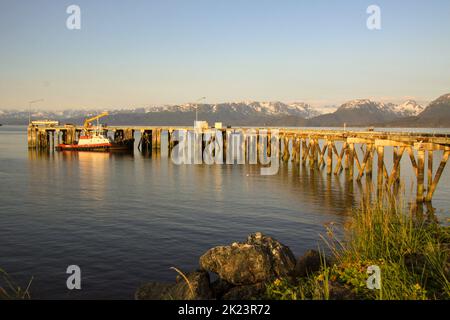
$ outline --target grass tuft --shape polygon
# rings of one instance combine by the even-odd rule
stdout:
[[[30,290],[31,285],[34,278],[31,278],[25,289],[22,288],[15,283],[10,275],[4,270],[0,268],[0,300],[12,300],[27,299],[31,299]]]

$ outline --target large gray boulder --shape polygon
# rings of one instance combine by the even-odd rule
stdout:
[[[247,241],[242,243],[234,243],[229,246],[219,246],[208,250],[205,254],[200,257],[200,267],[205,270],[219,274],[220,278],[234,285],[248,285],[255,284],[267,281],[277,277],[286,276],[291,274],[295,267],[296,261],[294,256],[290,249],[271,237],[266,236],[260,233],[255,233],[248,236]]]

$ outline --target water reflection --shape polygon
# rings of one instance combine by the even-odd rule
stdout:
[[[28,152],[26,148],[26,134],[20,132],[0,137],[0,172],[4,172],[0,189],[0,202],[2,206],[0,229],[0,253],[2,268],[13,270],[26,281],[33,275],[34,298],[59,298],[67,294],[64,284],[66,279],[65,268],[75,262],[86,267],[85,287],[77,297],[86,298],[131,298],[134,291],[143,279],[151,281],[172,281],[174,274],[168,267],[176,265],[185,270],[192,270],[198,267],[198,257],[210,247],[243,239],[251,232],[260,231],[277,238],[299,255],[308,249],[317,248],[319,237],[325,230],[323,226],[326,222],[344,223],[349,217],[350,210],[360,204],[363,198],[373,202],[377,199],[376,174],[371,179],[349,180],[344,170],[340,175],[327,175],[325,170],[319,170],[290,161],[282,162],[278,174],[273,176],[260,176],[260,165],[174,165],[167,154],[164,142],[161,150],[154,150],[150,153],[121,154],[77,152]],[[448,216],[449,200],[448,175],[444,175],[433,204],[441,210],[441,215]],[[391,201],[411,192],[410,183],[403,181],[392,196]],[[432,210],[424,206],[416,211],[425,217]],[[402,171],[402,177],[407,178],[410,170],[405,166]]]

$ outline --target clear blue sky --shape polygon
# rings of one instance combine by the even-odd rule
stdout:
[[[398,101],[410,96],[425,102],[450,91],[450,0],[414,1],[312,1],[220,0],[100,1],[0,0],[0,109],[26,107],[29,100],[45,98],[42,107],[55,109],[87,107],[105,108],[141,106],[189,102],[206,95],[208,102],[251,100],[309,101],[316,105],[341,103],[354,97]],[[366,28],[367,8],[371,3],[381,6],[382,30],[372,32]],[[71,31],[66,28],[66,7],[74,3],[81,7],[81,30]]]

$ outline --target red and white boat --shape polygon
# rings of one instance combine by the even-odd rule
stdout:
[[[56,148],[56,150],[61,151],[124,151],[129,150],[129,146],[125,144],[121,144],[115,143],[111,141],[107,138],[102,135],[97,133],[93,133],[92,135],[87,136],[81,136],[78,142],[74,144],[59,144]]]
[[[107,111],[103,113],[93,117],[85,120],[84,125],[84,136],[80,136],[79,141],[73,144],[59,144],[55,149],[59,151],[131,151],[133,147],[133,143],[134,139],[128,143],[119,143],[111,141],[110,139],[104,136],[101,132],[103,132],[102,127],[97,120],[108,115]],[[95,120],[97,121],[97,125],[93,131],[91,123]]]

